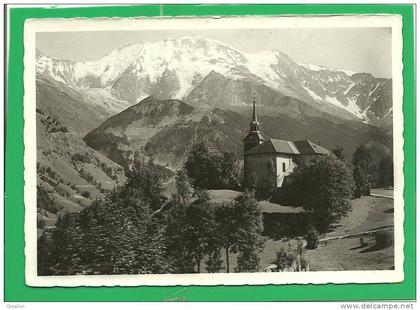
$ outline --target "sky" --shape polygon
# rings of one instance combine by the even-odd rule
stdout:
[[[222,31],[218,30],[168,30],[110,31],[49,32],[37,33],[36,40],[36,48],[52,58],[79,61],[97,60],[114,50],[123,46],[142,41],[159,41],[164,39],[198,35],[206,37],[226,43],[243,52],[251,53],[274,49],[280,50],[299,63],[313,64],[340,69],[344,69],[359,72],[368,72],[377,77],[392,78],[392,68],[391,63],[392,55],[391,28],[325,28],[321,29],[307,28],[292,29],[227,29]]]

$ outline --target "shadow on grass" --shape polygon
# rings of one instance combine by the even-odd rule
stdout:
[[[364,250],[360,251],[360,253],[366,253],[378,251],[386,248],[390,246],[391,245],[384,245],[386,246],[375,244],[370,247]]]
[[[355,250],[364,248],[368,245],[361,245],[351,248],[347,249],[349,250]]]
[[[385,225],[383,226],[375,227],[374,230],[378,230],[385,229],[393,227],[393,225]]]

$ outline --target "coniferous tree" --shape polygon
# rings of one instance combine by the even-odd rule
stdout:
[[[370,195],[370,191],[371,185],[373,181],[373,172],[374,166],[372,157],[370,152],[365,145],[360,145],[362,146],[358,147],[353,155],[353,162],[354,170],[353,174],[356,187],[355,186],[354,196],[359,199],[362,196]]]
[[[369,150],[366,145],[362,145],[358,147],[353,155],[353,165],[355,166],[359,166],[368,172],[370,172],[373,166],[373,161],[372,156]]]
[[[240,185],[239,179],[241,171],[241,167],[234,153],[230,152],[223,152],[223,160],[221,164],[222,165],[221,170],[221,174],[220,178],[221,188],[239,189]]]
[[[185,170],[186,169],[182,169],[177,172],[177,174],[175,179],[176,181],[176,185],[177,193],[184,203],[188,202],[189,199],[193,191],[192,187],[191,187],[189,178],[186,173]]]
[[[393,162],[392,158],[389,156],[382,159],[379,164],[379,176],[378,185],[384,188],[389,188],[393,186],[394,179],[393,166]]]
[[[38,239],[37,244],[37,272],[39,276],[51,275],[52,273],[50,269],[51,267],[51,255],[50,253],[51,243],[45,233]]]
[[[78,220],[77,214],[72,214],[67,213],[60,215],[57,219],[56,226],[52,234],[52,240],[49,260],[51,264],[51,269],[52,274],[59,275],[74,274],[82,272],[81,263],[82,259],[81,250],[83,248],[82,237]]]
[[[364,169],[360,166],[355,166],[353,172],[353,177],[355,185],[354,196],[355,198],[359,198],[362,196],[371,194],[370,193],[370,182],[369,177],[365,169]]]

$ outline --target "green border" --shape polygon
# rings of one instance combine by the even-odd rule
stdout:
[[[5,181],[5,301],[150,301],[173,300],[202,301],[324,301],[383,300],[412,300],[416,298],[415,281],[416,268],[415,255],[415,215],[415,72],[414,51],[415,47],[414,34],[414,5],[369,5],[365,4],[341,5],[304,5],[144,5],[66,8],[11,8],[8,28],[10,41],[8,55],[7,104],[6,108]],[[23,50],[23,32],[25,20],[30,18],[113,17],[158,16],[225,15],[271,15],[294,14],[400,14],[403,19],[404,106],[403,104],[405,126],[404,135],[405,216],[404,229],[405,238],[404,263],[405,281],[397,284],[327,285],[216,286],[212,287],[193,286],[187,287],[121,287],[35,288],[26,286],[24,276],[24,242],[23,159]]]

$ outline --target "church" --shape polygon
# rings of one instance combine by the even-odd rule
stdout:
[[[277,187],[282,187],[284,180],[293,170],[298,160],[309,160],[317,156],[331,154],[331,152],[324,148],[308,140],[291,141],[265,138],[260,131],[260,124],[257,119],[256,104],[255,95],[254,97],[253,104],[252,119],[250,123],[250,131],[243,140],[244,148],[244,174],[245,184],[256,183],[259,179],[267,177],[273,167],[277,175]]]

